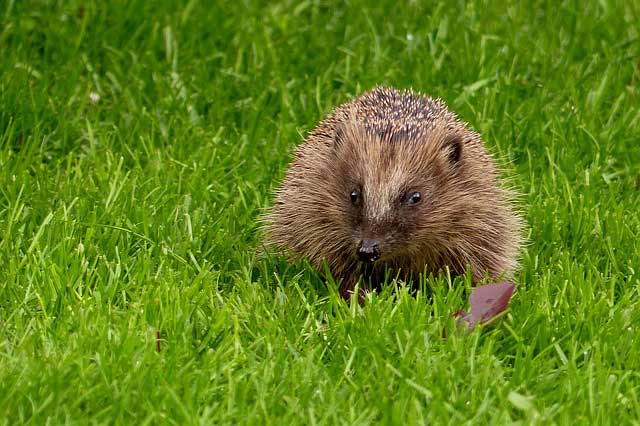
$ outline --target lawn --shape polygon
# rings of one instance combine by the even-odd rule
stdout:
[[[0,9],[0,424],[494,424],[640,424],[640,1],[492,2],[303,2],[37,1],[8,1]],[[360,306],[340,300],[333,280],[325,280],[308,265],[260,254],[259,215],[269,206],[295,146],[330,109],[378,84],[414,89],[440,98],[481,133],[522,195],[519,207],[527,223],[527,240],[510,309],[498,325],[468,334],[455,330],[452,313],[467,306],[470,278],[429,277],[415,295],[390,283]]]

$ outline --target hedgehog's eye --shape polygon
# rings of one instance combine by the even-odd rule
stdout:
[[[353,190],[350,195],[351,202],[354,204],[355,204],[360,200],[361,196],[360,191],[357,190]]]
[[[408,197],[407,202],[408,205],[413,205],[418,204],[421,200],[421,193],[419,192],[414,192]]]

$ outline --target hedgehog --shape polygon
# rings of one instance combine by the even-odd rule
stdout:
[[[410,90],[377,87],[338,107],[314,128],[296,149],[281,186],[275,191],[273,208],[263,217],[266,245],[296,258],[304,258],[320,270],[327,269],[340,284],[339,293],[348,300],[358,286],[364,292],[377,289],[390,274],[406,284],[424,274],[436,274],[442,271],[458,276],[470,272],[475,283],[488,279],[511,279],[517,267],[519,251],[522,243],[522,221],[515,207],[516,193],[506,185],[501,172],[478,134],[446,107],[444,102]]]

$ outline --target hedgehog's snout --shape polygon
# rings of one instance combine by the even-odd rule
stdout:
[[[357,253],[358,259],[362,262],[370,263],[374,262],[380,258],[380,245],[378,240],[374,239],[361,239],[357,247]]]

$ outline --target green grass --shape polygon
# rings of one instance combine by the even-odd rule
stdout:
[[[250,2],[44,1],[11,1],[0,3],[0,396],[0,423],[205,424],[390,424],[551,424],[640,424],[640,5],[639,1],[493,2],[347,2]],[[470,281],[439,276],[427,281],[432,297],[387,287],[362,307],[345,303],[310,267],[257,256],[258,217],[282,177],[293,148],[327,111],[376,84],[410,87],[441,98],[484,136],[491,150],[503,160],[521,193],[529,240],[517,279],[519,285],[506,318],[493,329],[440,336],[443,328],[453,329],[452,312],[465,307]]]

